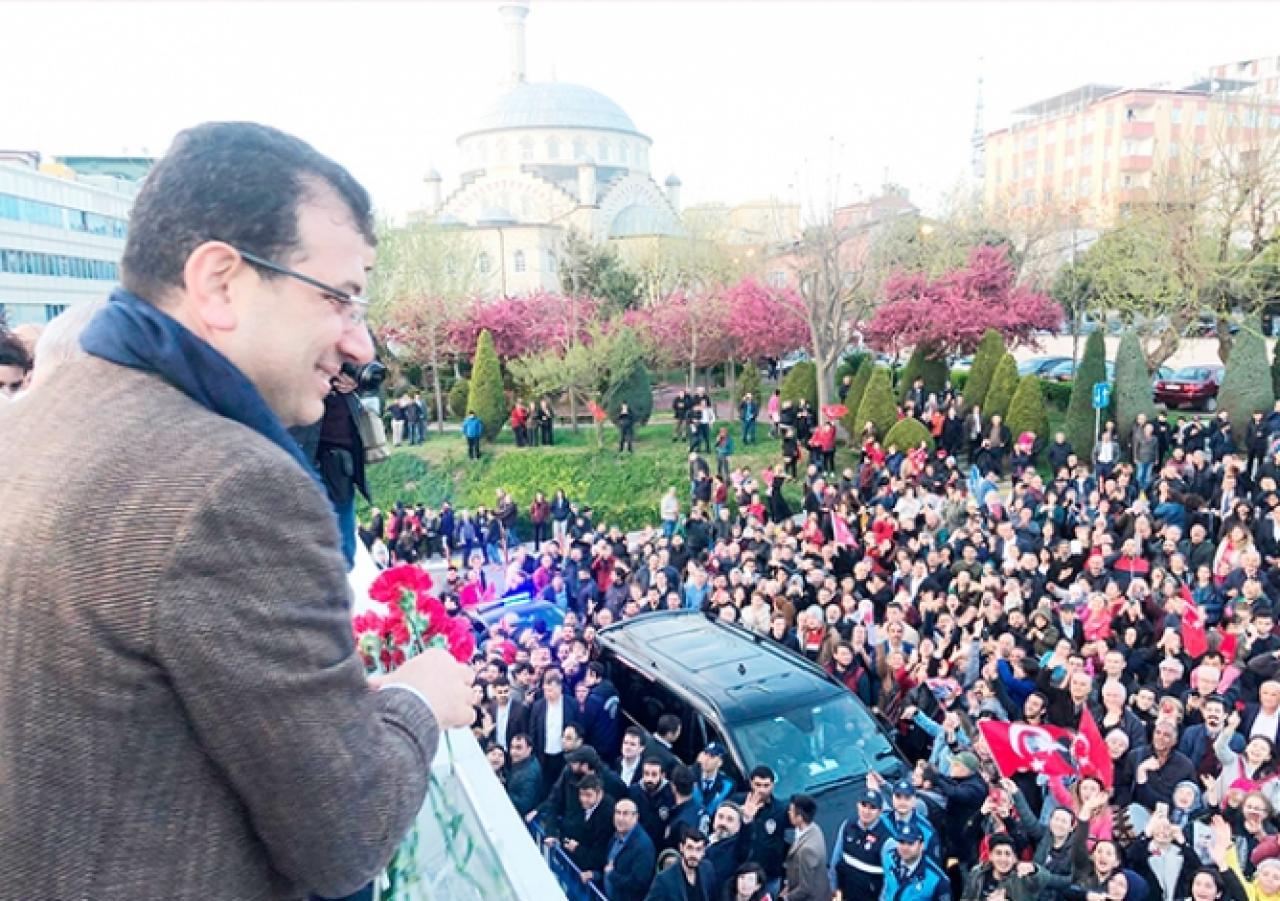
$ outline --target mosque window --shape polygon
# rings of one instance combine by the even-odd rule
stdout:
[[[586,146],[584,141],[580,139],[575,139],[573,142],[573,153],[575,161],[580,160],[586,156]]]
[[[515,272],[522,273],[526,271],[526,260],[524,252],[521,249],[514,252],[513,261],[513,268]]]
[[[610,158],[610,147],[607,141],[603,140],[598,142],[597,150],[598,162],[608,162]]]
[[[620,156],[622,164],[630,164],[630,149],[629,144],[623,142],[620,147]]]
[[[548,271],[553,273],[557,271],[558,266],[557,257],[553,251],[547,251],[547,267]]]
[[[497,154],[499,161],[504,162],[509,161],[509,147],[505,139],[499,139],[497,145]]]
[[[547,156],[551,159],[559,159],[560,155],[560,146],[558,140],[554,137],[547,140]]]
[[[532,140],[528,138],[521,139],[520,145],[521,161],[532,161],[533,157],[533,144]]]
[[[488,274],[491,269],[491,258],[487,252],[481,252],[478,256],[477,261],[478,271],[482,274]]]

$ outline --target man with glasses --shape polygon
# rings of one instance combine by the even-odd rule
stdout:
[[[420,655],[371,686],[352,641],[349,589],[333,511],[312,467],[285,429],[316,422],[342,365],[361,365],[373,357],[361,295],[374,260],[372,208],[367,192],[341,167],[293,136],[251,123],[212,123],[185,131],[151,171],[133,207],[120,287],[80,335],[85,358],[67,361],[23,403],[0,407],[0,510],[0,754],[7,777],[0,780],[0,874],[25,897],[288,898],[343,895],[365,886],[386,863],[422,807],[441,730],[471,723],[471,671],[441,650]],[[63,553],[67,534],[93,534],[71,561]]]
[[[608,848],[603,873],[604,894],[612,901],[642,901],[648,892],[655,871],[656,851],[652,840],[639,824],[638,809],[635,800],[623,798],[616,802],[613,812],[615,833]]]

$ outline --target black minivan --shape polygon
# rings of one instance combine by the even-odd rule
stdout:
[[[620,696],[620,705],[628,721],[652,733],[660,716],[670,713],[680,717],[683,729],[674,750],[681,759],[693,765],[699,751],[712,741],[720,741],[728,750],[723,769],[742,789],[745,775],[758,765],[768,765],[778,777],[774,795],[783,799],[804,792],[819,800],[819,823],[830,842],[842,819],[853,814],[855,797],[864,787],[867,770],[874,769],[890,782],[909,771],[883,727],[858,697],[818,666],[770,640],[740,627],[691,610],[650,613],[606,628],[598,634],[602,661]]]

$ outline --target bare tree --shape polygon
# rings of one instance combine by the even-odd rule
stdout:
[[[370,286],[371,304],[370,319],[391,346],[410,360],[428,367],[431,374],[437,429],[443,431],[445,401],[440,378],[440,369],[449,355],[448,326],[461,310],[464,301],[479,288],[476,263],[478,254],[473,243],[464,232],[425,222],[416,222],[401,228],[381,227],[378,260]]]

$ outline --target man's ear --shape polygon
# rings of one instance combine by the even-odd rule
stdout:
[[[238,318],[232,302],[235,282],[244,275],[246,267],[242,258],[230,245],[217,241],[210,241],[200,245],[188,256],[183,273],[185,290],[190,303],[190,313],[197,323],[210,331],[229,331],[235,328]]]

